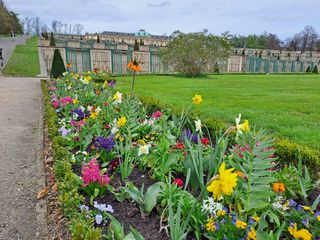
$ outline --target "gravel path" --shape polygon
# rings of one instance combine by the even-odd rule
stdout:
[[[12,78],[0,76],[0,180],[0,240],[29,240],[46,239],[47,230],[46,209],[46,204],[45,200],[37,201],[37,192],[43,188],[45,183],[43,165],[41,156],[43,143],[42,138],[43,129],[42,125],[43,119],[42,112],[41,97],[40,80],[35,78]]]

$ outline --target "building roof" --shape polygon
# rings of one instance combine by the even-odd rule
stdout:
[[[145,29],[140,29],[138,32],[134,33],[128,33],[112,31],[104,31],[100,34],[103,35],[119,36],[126,37],[151,37],[151,38],[167,40],[169,39],[169,37],[164,35],[152,35],[144,30]]]

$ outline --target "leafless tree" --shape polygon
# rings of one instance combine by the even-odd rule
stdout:
[[[34,17],[32,22],[33,28],[34,30],[38,37],[39,36],[40,36],[41,31],[41,27],[40,18],[38,17]]]
[[[318,34],[313,26],[308,25],[302,30],[300,34],[301,36],[301,50],[304,51],[308,51],[306,50],[312,51],[315,46],[316,43],[318,39]]]
[[[75,32],[77,35],[81,35],[81,34],[83,30],[84,26],[80,24],[76,24],[75,27]]]
[[[51,24],[51,28],[54,33],[58,32],[57,31],[58,20],[57,22],[57,20],[52,20]]]
[[[31,33],[33,26],[32,27],[33,21],[32,23],[32,18],[28,17],[26,17],[22,20],[24,28],[24,33],[29,34]]]
[[[64,34],[67,34],[68,32],[68,26],[70,26],[66,23],[64,23]]]

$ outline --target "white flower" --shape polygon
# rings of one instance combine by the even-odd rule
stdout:
[[[98,106],[95,111],[97,113],[99,113],[102,109],[101,110],[100,106]]]
[[[117,104],[121,104],[122,102],[122,97],[123,99],[122,92],[121,94],[118,90],[114,95],[113,98],[114,102],[113,103],[117,105]]]
[[[93,107],[89,105],[88,105],[87,109],[90,113]]]
[[[94,201],[94,207],[103,212],[108,212],[113,213],[114,211],[111,205],[101,204],[97,203],[97,201]]]
[[[82,154],[86,156],[88,155],[88,152],[86,151],[82,151]]]
[[[149,144],[144,145],[140,146],[138,152],[138,156],[142,155],[143,154],[149,154],[149,148],[152,146]]]
[[[116,117],[113,121],[113,124],[111,124],[112,128],[111,129],[111,134],[114,135],[119,131],[118,127],[117,126],[117,121]]]
[[[217,202],[216,203],[212,197],[208,197],[208,199],[207,200],[203,200],[203,202],[201,210],[202,211],[206,213],[216,214],[217,211],[222,210],[223,210],[223,205],[221,203]]]
[[[80,207],[79,207],[81,211],[83,210],[88,211],[89,209],[89,207],[85,205],[80,205]]]
[[[201,134],[202,133],[201,124],[201,120],[200,119],[193,121],[195,122],[196,132],[198,132],[198,130]]]
[[[95,217],[96,224],[100,225],[102,222],[103,218],[101,214],[97,214]]]

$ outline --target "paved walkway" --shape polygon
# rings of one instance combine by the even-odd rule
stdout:
[[[40,80],[36,78],[12,78],[0,76],[0,240],[29,240],[46,239],[47,226],[46,219],[46,206],[45,201],[37,201],[37,192],[44,187],[44,171],[41,157],[42,143],[42,116],[41,97]]]
[[[12,41],[12,38],[6,37],[0,37],[0,48],[2,48],[3,55],[4,61],[4,67],[7,62],[8,62],[9,58],[11,55],[14,49],[17,44],[25,44],[27,37],[25,36],[21,37],[16,37],[14,41]],[[1,66],[0,68],[1,70]]]

